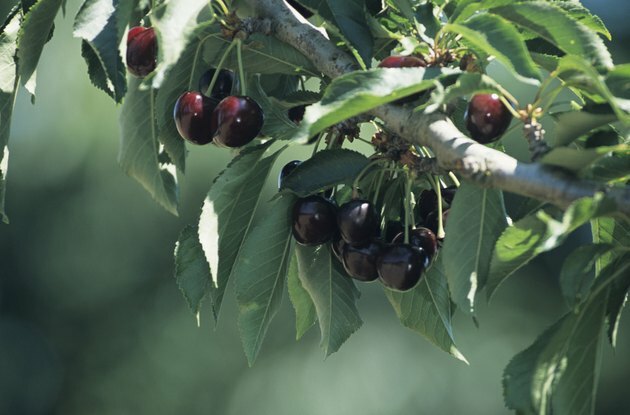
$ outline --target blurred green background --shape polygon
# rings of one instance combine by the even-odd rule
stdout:
[[[503,286],[490,306],[482,302],[477,329],[469,318],[458,315],[455,321],[456,340],[471,364],[467,366],[431,346],[425,339],[401,327],[378,284],[360,285],[363,295],[359,304],[365,324],[338,352],[325,360],[318,346],[318,330],[314,327],[299,343],[294,340],[294,316],[287,297],[269,332],[256,365],[248,369],[239,341],[234,300],[229,297],[216,330],[205,307],[199,329],[174,282],[172,252],[180,228],[194,221],[209,185],[230,157],[228,152],[211,147],[191,149],[186,177],[182,177],[182,207],[179,219],[163,211],[136,182],[125,176],[117,165],[118,109],[104,94],[91,87],[80,52],[80,43],[71,36],[72,18],[80,2],[68,1],[68,17],[59,19],[54,37],[45,50],[38,75],[38,95],[35,107],[23,93],[18,97],[12,129],[7,204],[11,225],[0,225],[0,415],[35,414],[301,414],[507,414],[502,402],[501,373],[508,361],[565,311],[557,286],[558,258],[570,248],[563,248],[540,258]],[[630,414],[630,319],[627,314],[622,319],[617,353],[605,345],[597,414]],[[617,63],[630,62],[629,1],[591,1],[583,2],[601,16],[614,34],[613,52]],[[573,237],[572,244],[585,243],[588,237],[583,231]],[[296,157],[296,152],[285,154],[279,164]]]

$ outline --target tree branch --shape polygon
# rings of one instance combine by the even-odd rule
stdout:
[[[410,109],[392,105],[385,105],[369,112],[385,123],[391,131],[402,136],[411,142],[430,147],[438,159],[441,168],[453,171],[482,186],[492,187],[544,201],[565,208],[578,198],[593,196],[598,191],[605,193],[616,202],[620,212],[630,218],[630,189],[609,188],[601,184],[580,180],[566,173],[539,163],[527,163],[521,162],[506,154],[477,143],[458,130],[446,115],[438,113],[429,114],[415,113]],[[322,73],[333,78],[358,69],[354,60],[336,47],[321,33],[311,25],[298,17],[283,0],[247,0],[260,17],[270,19],[272,26],[272,33],[280,40],[291,45],[307,56]]]

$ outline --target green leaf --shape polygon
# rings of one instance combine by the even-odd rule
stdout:
[[[457,348],[454,341],[452,326],[452,316],[455,311],[452,307],[443,264],[444,253],[440,253],[432,266],[414,289],[406,292],[401,292],[385,289],[386,295],[403,325],[421,334],[438,347],[462,361],[468,363],[466,359]]]
[[[209,293],[212,287],[212,278],[209,271],[209,267],[199,240],[197,228],[192,226],[186,226],[181,232],[175,247],[175,277],[179,288],[185,298],[190,309],[199,321],[199,314],[201,303]]]
[[[157,132],[154,120],[155,115],[154,106],[154,89],[140,89],[141,80],[130,78],[129,89],[120,112],[121,142],[120,150],[118,159],[121,166],[126,173],[140,182],[156,201],[171,213],[177,215],[178,191],[176,173],[173,165],[159,161]]]
[[[621,313],[627,301],[628,295],[630,288],[630,270],[627,269],[630,267],[630,255],[626,255],[619,258],[613,269],[620,275],[611,283],[611,292],[606,311],[607,331],[609,340],[612,346],[616,348],[616,341]]]
[[[187,0],[184,8],[180,2],[169,1],[165,3],[160,7],[153,8],[150,16],[152,25],[156,30],[158,37],[158,63],[152,83],[154,88],[159,88],[166,78],[169,72],[180,58],[189,42],[194,35],[197,28],[197,18],[204,8],[208,7],[208,1],[204,0]]]
[[[609,40],[612,40],[612,36],[602,21],[598,16],[594,15],[586,8],[578,2],[568,0],[566,1],[557,1],[553,4],[561,8],[572,18],[580,22],[594,32],[601,34]]]
[[[602,329],[606,305],[607,291],[590,300],[579,314],[569,313],[548,329],[528,348],[515,356],[505,369],[503,382],[505,401],[506,405],[521,414],[592,414],[594,410],[594,401],[599,369],[599,360],[601,355]]]
[[[613,66],[612,58],[603,41],[597,34],[584,24],[570,17],[567,12],[554,3],[542,1],[529,1],[525,2],[517,2],[501,7],[493,8],[492,12],[536,34],[557,47],[569,55],[583,56],[595,66],[609,68]]]
[[[442,99],[436,103],[441,104],[450,102],[460,97],[469,96],[479,93],[503,93],[503,89],[501,85],[485,74],[467,72],[459,75],[456,82],[446,88]]]
[[[299,278],[299,273],[296,254],[294,255],[290,263],[287,277],[288,293],[296,315],[296,340],[298,340],[314,325],[317,320],[317,316],[314,303],[307,291],[304,288]]]
[[[558,66],[555,72],[559,78],[563,80],[567,86],[577,89],[583,93],[595,96],[598,100],[607,102],[612,108],[618,119],[625,122],[630,122],[630,106],[623,106],[624,101],[616,98],[609,89],[605,79],[599,73],[595,68],[581,57],[571,55],[563,57],[559,60]]]
[[[267,36],[259,34],[254,34],[242,43],[242,53],[243,65],[248,74],[270,74],[303,75],[315,77],[319,77],[319,71],[313,66],[312,62],[296,49],[272,36]],[[203,55],[204,60],[211,66],[217,66],[230,43],[220,32],[208,37],[204,44]],[[226,59],[223,66],[234,71],[239,70],[235,48]]]
[[[348,40],[352,46],[358,53],[366,67],[369,67],[371,63],[374,43],[367,19],[367,12],[364,0],[301,0],[301,3],[312,10],[316,10],[321,17],[333,24],[332,28],[338,28],[344,38]]]
[[[356,301],[359,297],[359,292],[350,278],[339,273],[331,261],[336,260],[332,255],[327,244],[316,247],[305,247],[297,244],[296,249],[298,264],[299,278],[304,288],[311,297],[315,307],[321,332],[321,344],[326,356],[336,352],[339,348],[362,324],[356,305]]]
[[[561,291],[569,307],[574,308],[580,304],[587,296],[594,282],[596,271],[596,264],[599,258],[612,250],[613,246],[608,244],[592,244],[594,245],[581,246],[577,248],[565,258],[559,277]]]
[[[455,2],[456,6],[449,18],[449,22],[455,23],[463,21],[483,10],[487,10],[492,7],[496,7],[512,3],[513,0],[460,0]]]
[[[593,235],[593,241],[596,243],[604,243],[609,244],[617,248],[630,249],[630,223],[607,217],[595,219],[591,221],[591,227]],[[612,283],[611,294],[607,310],[607,318],[608,328],[607,332],[610,343],[615,347],[618,324],[622,309],[626,301],[627,292],[630,287],[630,272],[629,274]],[[596,271],[598,272],[613,263],[616,259],[612,253],[599,256],[596,263]],[[628,262],[628,255],[627,255],[618,260],[620,265],[624,264],[622,260],[625,258]]]
[[[199,222],[199,231],[200,241],[211,268],[215,290],[212,291],[214,317],[218,317],[227,284],[234,271],[235,264],[248,234],[251,230],[257,209],[264,197],[264,185],[273,165],[281,150],[266,157],[263,157],[272,142],[270,142],[243,150],[215,180],[204,202]]]
[[[507,225],[507,221],[502,191],[493,189],[479,188],[472,184],[464,182],[458,190],[449,211],[449,216],[445,231],[447,235],[458,235],[453,238],[445,238],[442,255],[450,259],[443,264],[453,300],[458,307],[466,313],[474,313],[476,293],[482,289],[487,279],[491,258],[495,243]]]
[[[291,217],[290,213],[295,197],[282,197],[270,206],[269,213],[249,233],[244,241],[239,255],[239,259],[234,268],[235,288],[239,312],[238,322],[245,352],[250,366],[254,363],[269,325],[279,308],[281,303],[288,267],[292,254],[293,241],[291,233]]]
[[[628,153],[630,150],[630,146],[623,144],[615,146],[606,146],[583,149],[568,147],[556,147],[542,157],[540,163],[563,168],[573,172],[577,172],[590,165],[607,154],[618,151]]]
[[[617,116],[609,109],[602,109],[592,110],[585,108],[580,111],[569,111],[552,115],[556,123],[552,137],[554,146],[565,146],[596,128],[606,125],[617,120]]]
[[[18,73],[22,83],[33,96],[35,92],[35,71],[45,44],[49,40],[55,17],[61,5],[62,0],[39,0],[32,6],[24,17],[19,35],[17,57],[18,55]]]
[[[378,68],[365,71],[355,71],[339,77],[333,80],[326,90],[323,98],[320,102],[307,107],[304,117],[294,139],[303,142],[329,127],[342,121],[403,97],[434,87],[436,82],[442,77],[458,73],[460,71],[446,68]]]
[[[498,16],[490,14],[479,14],[459,24],[446,24],[442,30],[460,35],[475,48],[493,56],[506,67],[513,70],[523,78],[540,79],[540,74],[528,52],[525,42],[516,28],[508,21]]]
[[[5,206],[6,174],[7,176],[9,151],[7,146],[10,134],[11,119],[13,110],[18,82],[15,58],[17,47],[17,40],[20,27],[21,17],[19,13],[15,14],[0,33],[0,218],[2,222],[8,224],[9,220],[5,212]]]
[[[318,151],[314,156],[303,162],[292,171],[282,182],[282,190],[288,190],[300,196],[304,196],[312,194],[330,187],[334,185],[345,183],[350,184],[354,179],[369,163],[368,158],[361,154],[355,151],[346,149],[333,149]]]
[[[272,102],[272,101],[262,89],[259,76],[256,76],[248,89],[248,95],[254,99],[261,107],[265,116],[261,133],[266,136],[271,137],[277,140],[289,140],[294,136],[297,126],[288,118],[287,111]]]
[[[85,40],[82,44],[82,53],[88,64],[88,72],[95,85],[103,90],[117,102],[121,102],[126,90],[126,71],[118,47],[122,39],[122,34],[131,14],[131,8],[120,7],[120,0],[86,0],[81,7],[75,19],[73,36]],[[127,12],[126,16],[119,16],[122,11]],[[121,24],[123,30],[119,30]]]
[[[525,217],[506,229],[497,240],[492,256],[487,284],[488,299],[490,298],[503,281],[542,252],[548,251],[560,245],[570,233],[590,220],[597,217],[612,213],[615,209],[614,203],[604,197],[601,193],[597,193],[593,198],[580,198],[567,208],[561,221],[554,220],[543,211]]]

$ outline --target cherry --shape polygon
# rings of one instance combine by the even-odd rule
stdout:
[[[415,247],[421,248],[425,251],[429,258],[433,257],[437,251],[437,239],[435,233],[430,229],[423,227],[417,228],[409,231],[409,244]],[[393,244],[400,244],[404,243],[404,232],[400,232],[392,241]]]
[[[283,181],[290,173],[294,171],[297,166],[301,164],[301,161],[297,160],[293,160],[284,165],[281,170],[278,177],[278,188],[280,189],[282,186]]]
[[[180,135],[185,139],[195,144],[203,145],[211,142],[216,130],[216,126],[213,122],[213,113],[217,102],[196,91],[190,91],[182,94],[178,99],[174,108],[174,118],[177,129]]]
[[[262,128],[264,120],[263,110],[256,101],[249,97],[245,96],[228,96],[219,102],[214,112],[213,117],[214,121],[218,127],[214,139],[216,144],[229,147],[240,147],[252,141],[260,132]]]
[[[299,244],[308,246],[319,245],[329,241],[337,230],[335,221],[336,215],[336,207],[331,202],[320,196],[313,195],[298,199],[295,203],[292,210],[292,232],[294,237]]]
[[[137,26],[129,30],[127,38],[127,47],[126,58],[128,71],[133,75],[137,77],[144,77],[151,73],[156,68],[157,60],[157,40],[155,32],[153,28],[148,28]]]
[[[210,97],[219,101],[230,95],[235,81],[235,77],[233,72],[222,68],[212,89]],[[216,71],[213,67],[205,72],[201,77],[199,81],[199,91],[205,95],[207,90]]]
[[[377,261],[377,268],[379,277],[381,281],[386,287],[402,291],[406,291],[412,289],[418,283],[422,276],[423,271],[428,267],[429,262],[429,258],[423,249],[412,246],[408,244],[392,244],[383,249]]]
[[[415,67],[427,67],[426,62],[422,59],[418,57],[412,56],[403,56],[395,55],[384,58],[379,64],[378,67],[387,68],[392,68]]]
[[[507,129],[512,119],[512,114],[496,94],[479,94],[472,97],[469,103],[465,116],[466,126],[472,138],[476,141],[482,144],[490,143],[499,139]]]
[[[345,242],[355,245],[362,245],[366,244],[374,237],[378,235],[380,228],[380,221],[377,212],[372,203],[366,200],[356,199],[346,203],[339,208],[337,215],[337,224],[339,228],[341,236]]]
[[[288,110],[288,118],[295,123],[299,125],[304,116],[306,105],[300,105],[293,107]]]
[[[378,67],[385,68],[392,68],[415,67],[426,67],[426,62],[422,59],[418,57],[412,56],[400,56],[396,55],[387,57],[379,63]],[[412,94],[412,95],[398,99],[392,103],[396,104],[402,104],[411,102],[417,100],[420,96],[420,94]]]
[[[352,278],[363,281],[372,281],[378,278],[377,265],[377,260],[382,250],[382,244],[377,240],[373,240],[366,244],[361,246],[355,246],[348,244],[344,244],[342,248],[342,263],[346,271]]]

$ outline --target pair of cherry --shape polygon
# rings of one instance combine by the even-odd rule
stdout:
[[[212,142],[218,145],[228,147],[240,147],[252,141],[261,131],[264,120],[263,110],[256,101],[247,96],[235,96],[229,95],[234,83],[234,76],[233,72],[221,69],[209,97],[203,94],[208,88],[215,73],[215,69],[210,69],[200,79],[199,91],[186,91],[178,99],[174,108],[174,118],[178,132],[185,139],[195,144],[203,145]]]
[[[410,243],[404,243],[404,234],[399,234],[388,245],[379,239],[380,229],[380,221],[375,207],[368,200],[354,199],[337,208],[333,202],[319,195],[312,195],[297,200],[293,207],[292,216],[292,233],[297,242],[303,245],[313,246],[332,241],[332,249],[336,257],[340,260],[349,276],[360,281],[372,281],[379,279],[387,287],[402,291],[410,290],[417,284],[428,265],[437,248],[437,242],[434,233],[425,228],[412,230]]]
[[[209,97],[203,94],[208,88],[215,71],[211,69],[201,77],[199,91],[188,91],[183,93],[176,102],[174,110],[174,118],[178,131],[183,138],[195,144],[206,144],[213,142],[218,145],[229,147],[240,147],[250,142],[260,133],[264,120],[263,110],[252,98],[245,96],[230,96],[234,79],[233,72],[221,70]],[[155,29],[137,26],[130,29],[127,38],[127,66],[130,73],[138,77],[145,77],[155,70],[157,62],[157,41]]]

